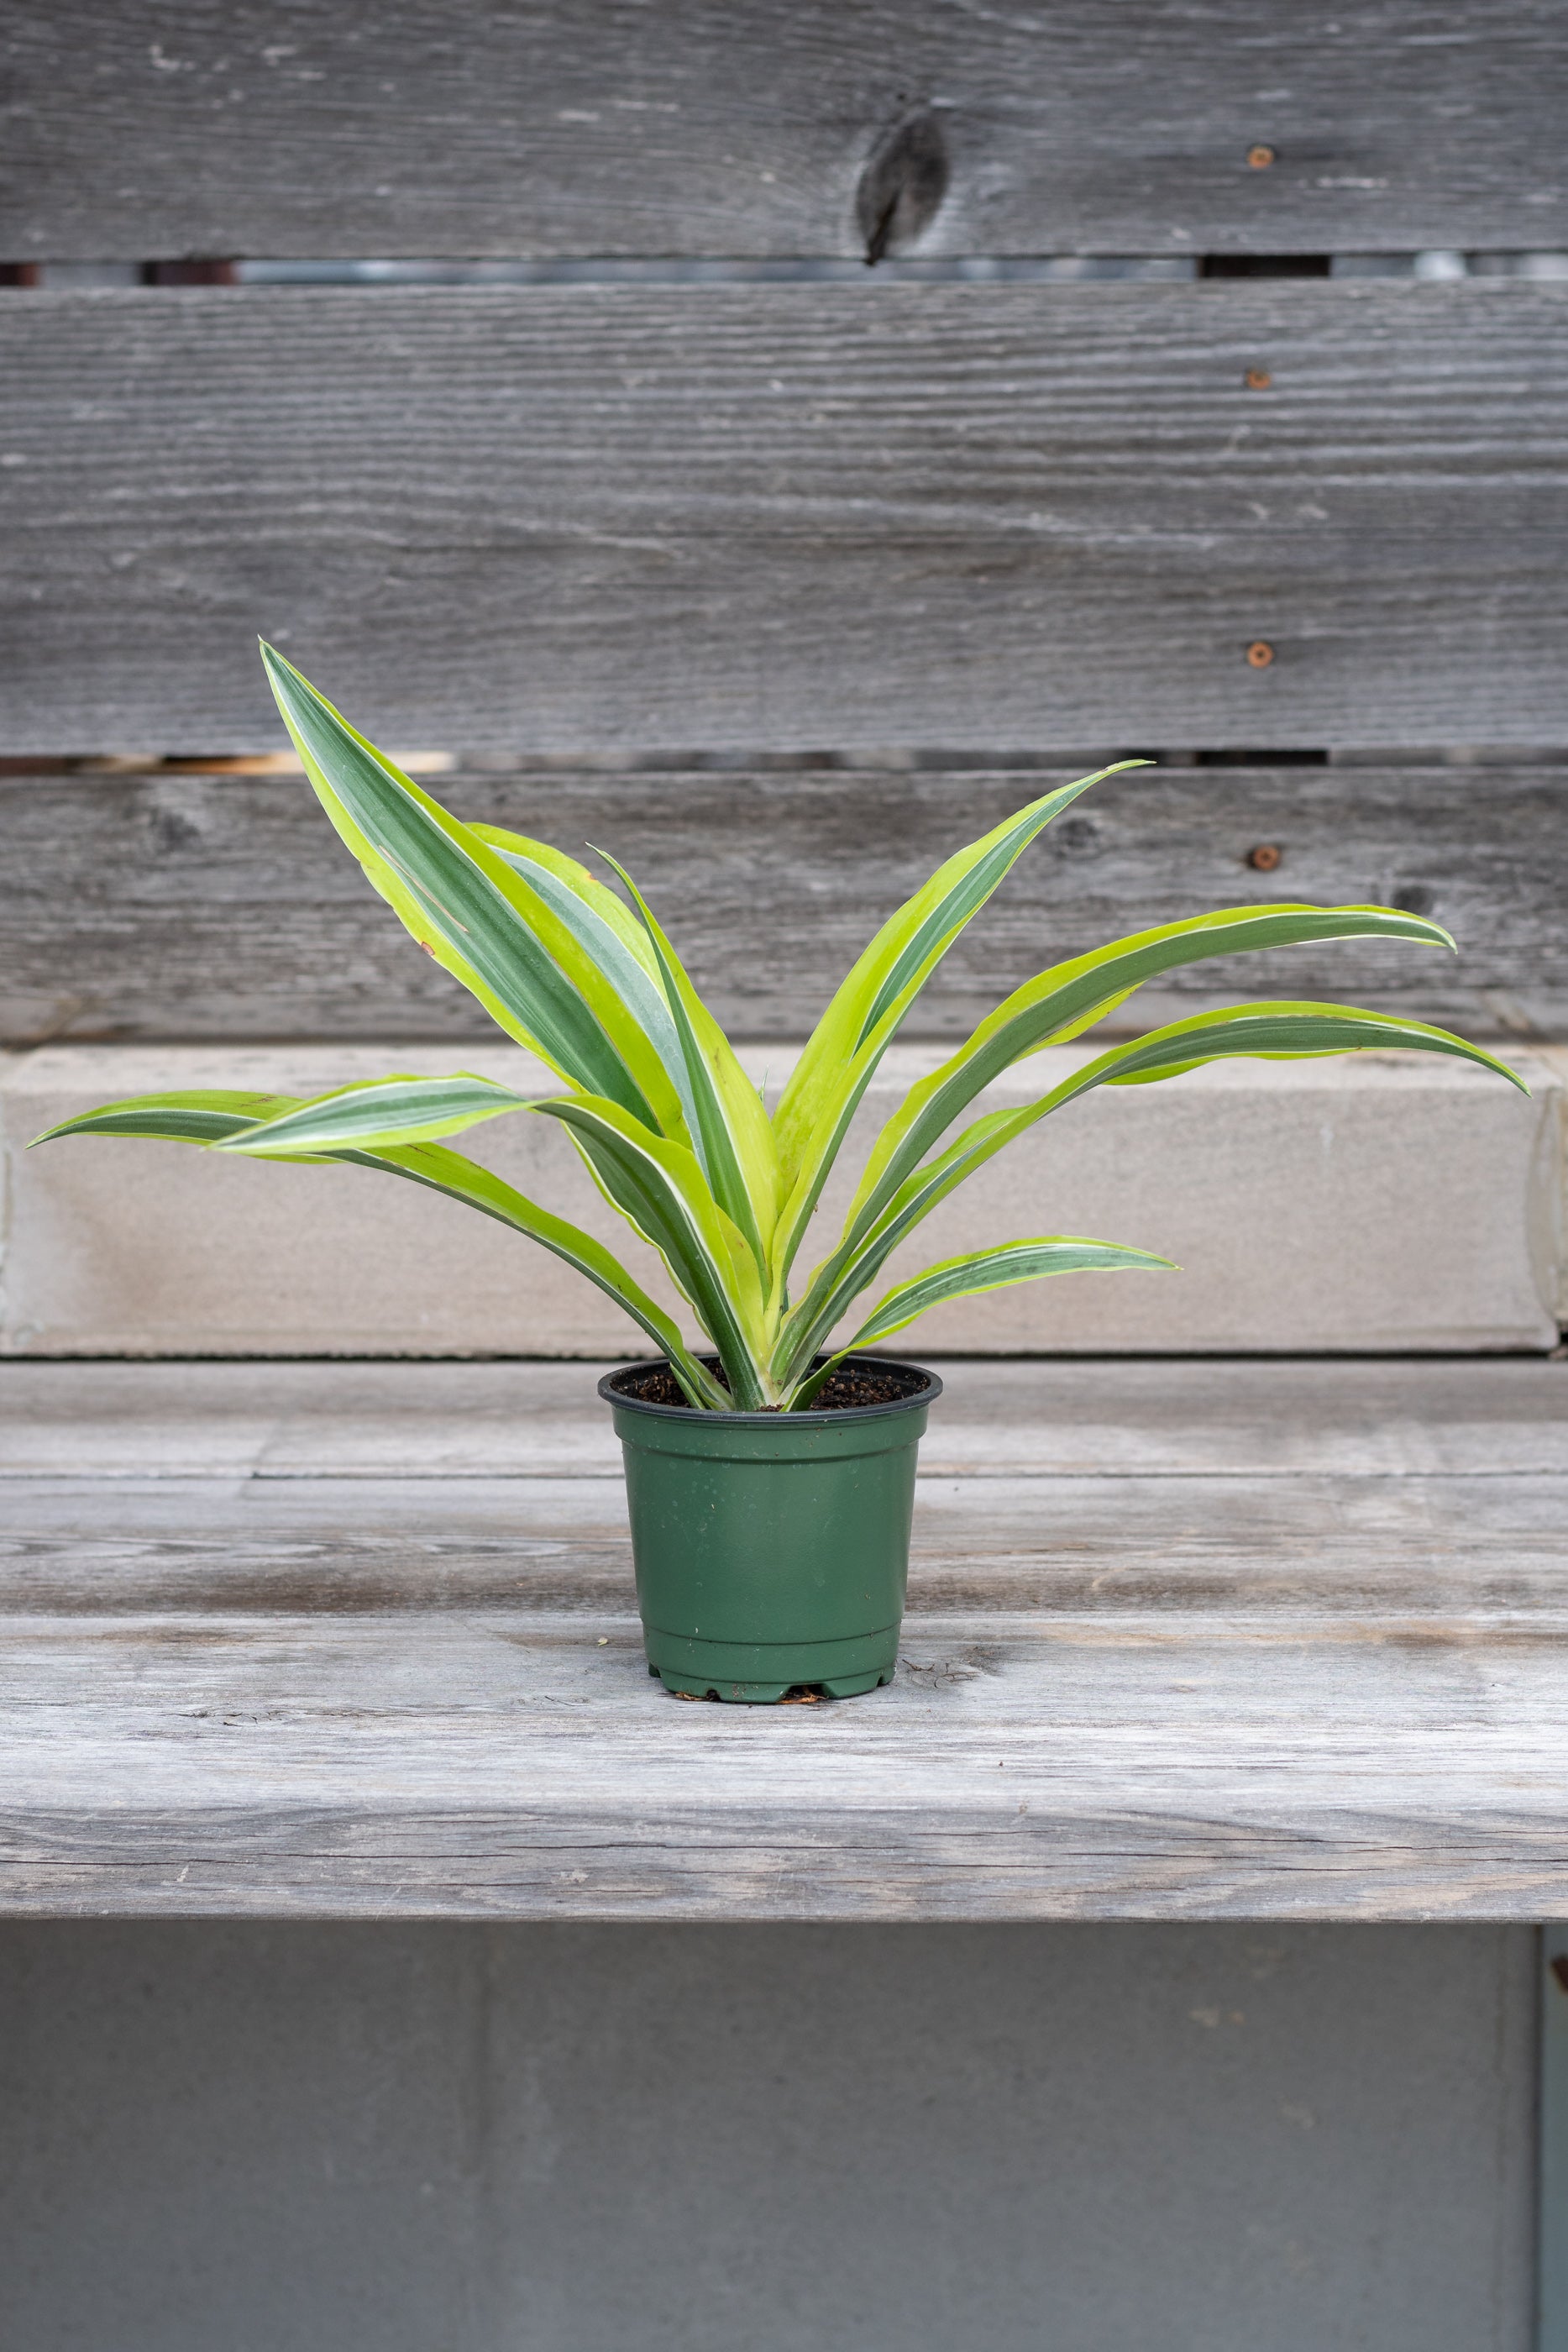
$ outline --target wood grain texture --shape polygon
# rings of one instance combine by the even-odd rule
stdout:
[[[915,1611],[1164,1616],[1207,1609],[1246,1620],[1297,1611],[1323,1621],[1327,1640],[1364,1616],[1427,1618],[1471,1610],[1539,1612],[1568,1627],[1563,1587],[1562,1471],[1482,1475],[1278,1473],[1251,1478],[1200,1473],[1073,1475],[922,1475],[909,1593]],[[622,1485],[614,1475],[465,1479],[458,1487],[427,1478],[259,1475],[246,1480],[131,1478],[6,1483],[9,1531],[0,1538],[0,1591],[10,1612],[114,1617],[215,1612],[230,1616],[444,1614],[497,1607],[531,1618],[634,1610]]]
[[[1456,960],[1354,944],[1197,966],[1132,1001],[1122,1021],[1142,1026],[1239,995],[1337,998],[1492,1035],[1568,1031],[1568,940],[1560,916],[1568,884],[1568,768],[1356,767],[1146,771],[1108,782],[1046,835],[940,967],[906,1030],[911,1037],[962,1034],[1045,962],[1212,906],[1279,900],[1404,905],[1435,917],[1459,940]],[[411,944],[334,837],[302,778],[154,772],[0,777],[0,1041],[478,1037],[495,1034],[468,994]],[[460,815],[531,834],[574,852],[602,843],[639,875],[705,995],[733,1035],[761,1040],[804,1036],[876,925],[955,848],[1072,772],[857,771],[582,774],[470,772],[433,779],[431,788]],[[1246,862],[1260,845],[1281,853],[1267,873]]]
[[[1294,1360],[1201,1359],[1060,1364],[931,1358],[942,1371],[946,1395],[921,1446],[924,1478],[1264,1478],[1568,1475],[1568,1365],[1537,1358],[1472,1359]],[[620,1479],[620,1449],[595,1386],[603,1365],[577,1362],[151,1362],[0,1360],[0,1477],[54,1480],[528,1479]]]
[[[1217,1618],[1196,1629],[1000,1619],[910,1621],[898,1680],[853,1722],[830,1707],[761,1712],[678,1706],[648,1680],[634,1624],[609,1616],[603,1649],[590,1620],[481,1612],[454,1620],[204,1619],[16,1622],[9,1637],[14,1713],[0,1838],[0,1901],[12,1912],[675,1918],[1123,1917],[1540,1918],[1568,1899],[1564,1780],[1556,1740],[1566,1696],[1563,1624],[1363,1622],[1341,1648],[1284,1622],[1245,1640]]]
[[[172,290],[27,297],[0,307],[0,440],[9,501],[0,602],[10,653],[0,698],[0,749],[245,751],[280,740],[253,646],[259,627],[382,740],[545,751],[1102,744],[1385,746],[1562,740],[1568,291],[1499,279],[1470,284],[609,288]],[[1252,364],[1271,371],[1271,390],[1244,388]]]
[[[132,1374],[106,1368],[6,1368],[4,1394],[34,1428],[76,1423],[74,1475],[10,1479],[0,1565],[0,1903],[15,1912],[612,1917],[1541,1917],[1568,1903],[1568,1788],[1560,1756],[1568,1648],[1561,1570],[1568,1370],[1556,1366],[1200,1366],[1188,1388],[1165,1368],[1074,1367],[1075,1470],[924,1479],[910,1616],[896,1683],[869,1701],[779,1711],[678,1706],[648,1681],[637,1640],[619,1486],[585,1454],[580,1476],[538,1475],[568,1422],[588,1411],[589,1371],[493,1370],[166,1369],[132,1411]],[[363,1458],[366,1412],[412,1414],[424,1402],[434,1462],[459,1420],[517,1411],[517,1449],[536,1475],[497,1478],[488,1443],[444,1477],[380,1477]],[[986,1431],[1051,1443],[1067,1376],[1038,1367],[989,1368],[956,1365],[943,1418],[983,1449]],[[1298,1461],[1247,1474],[1248,1430],[1298,1433]],[[231,1452],[203,1444],[182,1378],[198,1378]],[[125,1470],[137,1411],[145,1413],[142,1475]],[[284,1441],[309,1421],[308,1464]],[[187,1415],[171,1452],[165,1412]]]
[[[8,12],[4,58],[9,85],[0,247],[15,258],[268,255],[849,255],[865,250],[855,199],[862,170],[891,130],[918,109],[936,116],[949,155],[949,187],[917,249],[981,255],[1531,247],[1558,242],[1565,209],[1559,128],[1568,45],[1560,11],[1541,0],[1486,7],[1355,0],[1327,16],[1276,0],[1139,0],[1107,10],[1058,0],[1018,13],[930,0],[916,7],[693,0],[653,9],[620,0],[517,9],[488,0],[322,8],[246,0],[156,0],[130,13],[109,0],[25,0]],[[1270,169],[1249,169],[1249,147],[1275,150]]]

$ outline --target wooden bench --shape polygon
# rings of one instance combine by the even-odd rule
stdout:
[[[925,1449],[906,1636],[895,1685],[869,1706],[679,1707],[647,1676],[631,1583],[619,1460],[587,1368],[532,1365],[8,1366],[3,1372],[9,1703],[0,1735],[0,1903],[18,1912],[570,1918],[1531,1918],[1568,1911],[1567,1773],[1559,1728],[1568,1709],[1568,1607],[1561,1565],[1568,1475],[1568,1364],[945,1364],[950,1396]]]

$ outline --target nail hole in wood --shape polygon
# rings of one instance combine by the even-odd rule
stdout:
[[[1249,645],[1246,657],[1250,667],[1260,669],[1269,667],[1274,660],[1274,648],[1265,641],[1255,641]]]
[[[938,118],[925,109],[907,114],[883,137],[862,170],[856,198],[857,225],[864,244],[868,267],[917,238],[934,218],[944,199],[949,184],[950,167],[946,140]]]

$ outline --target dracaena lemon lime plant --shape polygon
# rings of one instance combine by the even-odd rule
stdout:
[[[804,1409],[843,1355],[884,1341],[938,1302],[1062,1272],[1166,1267],[1170,1261],[1133,1247],[1073,1236],[1029,1236],[942,1262],[897,1283],[856,1323],[853,1310],[896,1248],[964,1181],[1036,1122],[1101,1086],[1148,1085],[1224,1057],[1293,1058],[1399,1046],[1461,1057],[1521,1083],[1496,1058],[1440,1028],[1335,1004],[1273,1001],[1198,1014],[1116,1044],[1030,1101],[960,1123],[988,1083],[1040,1049],[1079,1036],[1153,978],[1207,957],[1363,936],[1453,946],[1432,921],[1384,907],[1240,906],[1152,929],[1046,969],[1009,995],[940,1066],[913,1086],[874,1143],[838,1236],[803,1281],[793,1278],[802,1242],[867,1086],[937,965],[1031,841],[1112,767],[1048,793],[952,856],[877,932],[830,1003],[770,1115],[630,874],[605,856],[626,898],[558,849],[499,828],[460,823],[348,723],[287,660],[264,646],[267,674],[306,772],[334,827],[415,940],[471,992],[506,1034],[540,1057],[559,1084],[533,1097],[466,1071],[443,1077],[394,1075],[308,1099],[208,1089],[132,1097],[67,1121],[48,1132],[170,1139],[256,1159],[351,1164],[400,1175],[470,1205],[550,1249],[618,1302],[664,1355],[692,1407],[727,1410]],[[606,1246],[448,1147],[444,1138],[519,1110],[560,1122],[605,1198],[660,1255],[716,1359],[717,1371]]]

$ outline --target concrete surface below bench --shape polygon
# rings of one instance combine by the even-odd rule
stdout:
[[[215,1921],[0,1922],[0,2175],[7,2346],[33,2352],[1531,2352],[1536,1936],[1524,1927],[1191,1925],[652,1926]]]
[[[5,1442],[0,1903],[15,1911],[651,1918],[1258,1917],[1543,1918],[1568,1912],[1567,1367],[1564,1363],[954,1365],[925,1462],[900,1675],[870,1699],[759,1711],[673,1702],[645,1675],[634,1612],[622,1499],[587,1366],[8,1366],[0,1370]]]

